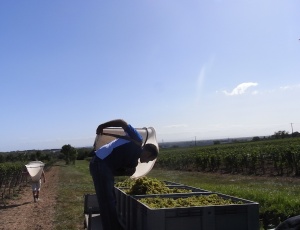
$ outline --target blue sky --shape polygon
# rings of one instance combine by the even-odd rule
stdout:
[[[196,140],[271,135],[278,130],[293,131],[300,131],[300,76],[300,25],[300,1],[258,0],[248,1],[196,0],[178,1],[180,0],[106,1],[59,0],[45,1],[0,1],[0,104],[1,108],[0,119],[1,130],[0,151],[9,151],[33,149],[61,148],[65,143],[77,147],[92,145],[95,137],[95,130],[100,123],[117,118],[122,118],[135,127],[155,127],[159,142]]]

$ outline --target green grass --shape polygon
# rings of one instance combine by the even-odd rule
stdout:
[[[95,193],[94,190],[92,179],[89,173],[88,162],[86,161],[76,161],[76,165],[69,165],[67,166],[62,163],[60,167],[59,184],[58,196],[57,203],[55,219],[55,230],[72,230],[83,229],[83,223],[84,219],[83,210],[84,199],[83,198],[84,194],[91,193]]]
[[[272,223],[277,225],[280,217],[284,220],[288,215],[300,214],[300,199],[299,195],[300,182],[300,178],[276,177],[245,176],[228,174],[219,174],[195,172],[189,172],[162,170],[154,168],[147,176],[163,180],[171,181],[229,195],[235,196],[240,198],[258,202],[260,205],[261,218],[265,218],[264,226]],[[56,210],[56,225],[55,229],[59,230],[64,229],[72,230],[73,229],[82,229],[84,217],[83,212],[83,195],[87,193],[94,193],[94,189],[91,176],[90,177],[87,161],[76,161],[76,165],[66,166],[62,164],[60,168],[59,185],[59,191],[58,202]],[[121,180],[125,178],[116,178],[116,181]]]

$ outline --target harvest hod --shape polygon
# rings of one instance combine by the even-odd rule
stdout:
[[[115,187],[117,203],[117,209],[121,223],[126,230],[179,230],[183,229],[196,230],[259,230],[259,204],[251,201],[230,196],[224,194],[216,193],[172,182],[165,181],[167,187],[174,188],[177,186],[181,189],[189,190],[191,192],[183,193],[157,194],[139,195],[128,195],[126,192],[128,188]],[[207,196],[217,196],[221,199],[232,202],[232,204],[209,205],[203,206],[178,207],[172,208],[150,208],[139,200],[155,197],[161,198],[182,199],[194,197],[205,197]],[[97,199],[95,194],[86,194],[84,200],[84,211],[85,217],[84,224],[86,229],[98,229],[101,224]]]

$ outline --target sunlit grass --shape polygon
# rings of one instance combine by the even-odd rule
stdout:
[[[83,229],[83,224],[84,220],[83,209],[84,200],[83,198],[84,194],[90,193],[94,193],[94,189],[91,176],[90,177],[87,161],[76,161],[76,164],[67,166],[62,163],[60,167],[59,184],[57,204],[56,210],[55,221],[55,229],[60,230],[65,229],[72,230]]]

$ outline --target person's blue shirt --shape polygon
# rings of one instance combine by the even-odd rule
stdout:
[[[113,141],[109,143],[104,145],[97,150],[96,151],[96,156],[106,162],[111,169],[114,170],[125,167],[130,168],[134,168],[138,165],[138,160],[142,151],[142,147],[133,142],[132,141],[120,138],[118,138]],[[125,130],[126,135],[135,140],[141,143],[143,140],[141,135],[137,132],[138,131],[129,124]]]

